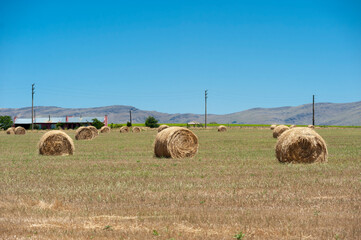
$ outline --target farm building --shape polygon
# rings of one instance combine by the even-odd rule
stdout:
[[[187,123],[187,128],[191,126],[195,127],[198,126],[196,127],[201,127],[202,125],[202,124],[196,121],[192,121]]]
[[[102,122],[107,126],[108,124],[108,118],[106,114],[104,117],[74,117],[70,116],[62,117],[51,117],[50,114],[48,118],[34,118],[34,128],[41,129],[55,129],[57,124],[61,126],[63,128],[72,129],[77,128],[81,126],[86,126],[91,125],[91,124],[94,118]],[[14,125],[15,127],[20,126],[25,127],[23,128],[30,129],[31,127],[31,118],[20,118],[14,117]]]

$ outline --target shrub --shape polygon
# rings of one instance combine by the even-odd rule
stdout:
[[[154,117],[150,116],[146,119],[145,124],[146,127],[155,128],[159,127],[158,120],[157,121]]]
[[[64,125],[64,123],[59,122],[57,123],[56,124],[56,129],[63,129]],[[35,126],[34,127],[35,129]]]
[[[108,125],[110,128],[120,128],[124,125],[122,124],[116,124],[112,123]]]
[[[104,123],[95,118],[93,119],[92,120],[92,126],[97,127],[95,128],[99,129],[104,126]]]
[[[12,122],[11,116],[0,116],[0,130],[1,128],[5,130],[12,126],[13,124],[13,120]]]
[[[132,123],[128,121],[126,125],[128,126],[126,127],[131,127],[132,125]]]

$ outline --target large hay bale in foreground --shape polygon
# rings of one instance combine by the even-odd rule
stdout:
[[[16,135],[22,135],[26,134],[26,132],[25,128],[21,127],[21,126],[17,127],[16,127],[14,131]]]
[[[141,129],[138,127],[133,127],[132,130],[132,132],[137,133],[141,132]]]
[[[124,126],[120,128],[120,133],[128,133],[129,132],[129,128],[126,126]]]
[[[99,133],[98,134],[98,129],[96,127],[92,126],[88,126],[87,128],[88,128],[92,131],[93,135],[93,138],[97,137]]]
[[[197,153],[198,149],[198,138],[193,132],[186,128],[180,127],[170,127],[163,130],[157,134],[155,141],[154,150],[155,156],[160,157],[174,158],[178,158],[193,157]]]
[[[273,130],[275,129],[277,125],[274,125],[274,124],[270,126],[270,129]]]
[[[283,133],[278,139],[276,146],[276,156],[279,161],[283,163],[306,163],[323,162],[327,162],[327,157],[328,153],[326,144],[323,138],[317,133],[313,130],[309,128],[303,127],[296,127]]]
[[[75,149],[73,141],[67,134],[61,131],[57,130],[53,130],[46,133],[42,136],[38,145],[39,150],[39,154],[44,155],[53,156],[57,156],[72,155]]]
[[[284,132],[290,129],[288,128],[290,127],[288,127],[284,125],[280,125],[276,127],[275,128],[273,131],[273,138],[277,138]]]
[[[14,128],[15,129],[14,127],[11,127],[6,130],[6,134],[15,134]]]
[[[308,125],[308,128],[313,129],[315,128],[314,125]]]
[[[110,127],[106,126],[103,126],[102,128],[101,126],[100,133],[109,133],[110,131]]]
[[[165,129],[170,127],[167,125],[160,125],[157,130],[159,131],[157,132],[160,132]]]
[[[89,140],[93,139],[93,133],[89,128],[85,127],[81,127],[77,129],[75,135],[75,139],[78,140]]]
[[[218,131],[219,132],[223,132],[227,131],[227,129],[224,125],[220,125],[220,127],[219,125],[217,129]]]

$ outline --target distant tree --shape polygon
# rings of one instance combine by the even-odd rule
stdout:
[[[131,127],[132,126],[131,122],[128,121],[126,125],[128,126],[126,127]]]
[[[95,128],[99,129],[104,126],[104,123],[95,118],[93,119],[92,120],[92,126],[97,127]]]
[[[118,124],[110,123],[108,126],[111,128],[119,128],[123,126],[123,124]]]
[[[208,124],[219,124],[216,122],[211,122]]]
[[[64,125],[64,123],[59,122],[57,123],[56,124],[56,129],[63,129]]]
[[[7,129],[13,125],[13,122],[11,116],[0,116],[0,128],[5,130]]]
[[[156,128],[159,127],[158,120],[157,121],[154,117],[150,116],[146,119],[145,124],[145,126],[152,128]]]

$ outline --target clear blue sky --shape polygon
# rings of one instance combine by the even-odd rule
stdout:
[[[31,106],[31,84],[36,83],[35,106],[92,107],[112,105],[129,105],[142,109],[173,113],[202,113],[204,109],[204,90],[209,89],[208,112],[220,114],[235,112],[256,107],[295,106],[311,102],[314,93],[318,102],[352,102],[361,100],[361,1],[288,1],[182,1],[0,1],[0,108],[14,108]]]

